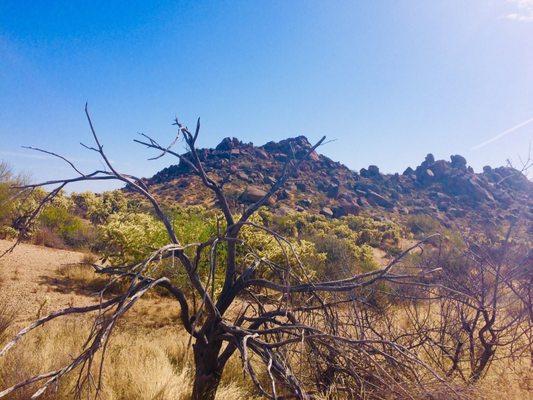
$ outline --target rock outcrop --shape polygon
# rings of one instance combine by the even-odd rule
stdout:
[[[428,154],[422,163],[414,169],[409,167],[401,174],[383,174],[375,164],[360,170],[360,174],[314,151],[310,153],[311,145],[304,136],[269,143],[255,147],[252,143],[244,143],[235,138],[226,138],[214,149],[199,149],[199,156],[204,163],[205,170],[213,179],[224,183],[226,191],[230,194],[231,205],[236,208],[257,201],[266,193],[282,172],[284,164],[291,160],[299,160],[310,154],[302,163],[298,175],[290,178],[287,185],[271,199],[272,206],[282,212],[289,210],[307,210],[331,217],[362,213],[389,213],[401,215],[424,212],[436,213],[443,220],[455,220],[473,216],[495,220],[516,218],[519,211],[526,209],[526,217],[530,218],[533,207],[531,200],[532,183],[518,171],[507,167],[493,168],[486,166],[481,173],[475,173],[465,158],[459,155],[452,155],[449,161],[436,159],[432,154]],[[159,197],[182,204],[208,204],[214,198],[191,172],[187,163],[182,162],[164,169],[145,182]]]

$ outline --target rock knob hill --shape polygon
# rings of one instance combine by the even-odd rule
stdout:
[[[531,200],[532,182],[517,170],[509,167],[492,168],[486,165],[481,173],[475,173],[462,155],[452,155],[449,160],[436,160],[431,153],[414,169],[409,167],[403,173],[385,174],[380,171],[378,166],[372,165],[357,172],[314,151],[303,162],[299,171],[271,201],[272,208],[281,214],[292,210],[315,212],[333,218],[351,214],[365,213],[373,215],[394,214],[398,216],[423,213],[430,214],[446,223],[462,220],[476,221],[493,225],[518,218],[532,218],[533,204]],[[311,146],[306,137],[301,136],[259,146],[242,142],[235,138],[226,138],[214,149],[202,149],[198,151],[207,173],[217,181],[222,182],[232,204],[237,209],[244,204],[257,201],[270,187],[281,173],[284,165],[291,158],[298,159],[306,156]],[[198,177],[192,173],[186,163],[181,162],[162,170],[144,182],[162,200],[182,205],[211,204],[215,199],[201,184]]]

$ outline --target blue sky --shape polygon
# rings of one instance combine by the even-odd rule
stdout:
[[[335,141],[322,148],[323,153],[356,169],[375,163],[385,172],[396,172],[418,164],[429,151],[439,158],[461,153],[477,171],[485,164],[502,165],[508,157],[525,156],[533,135],[533,119],[533,0],[405,1],[182,1],[90,1],[0,1],[0,158],[9,161],[17,170],[31,173],[35,180],[71,174],[62,163],[21,149],[22,145],[39,146],[69,156],[87,171],[100,166],[94,155],[78,146],[80,141],[91,141],[82,109],[87,100],[96,126],[106,149],[119,170],[147,177],[175,160],[146,161],[151,154],[131,141],[141,131],[169,143],[174,132],[171,122],[175,114],[192,125],[198,115],[202,118],[203,127],[200,146],[214,147],[223,137],[232,136],[258,144],[304,134],[314,141],[324,134]],[[90,185],[73,189],[106,187]]]

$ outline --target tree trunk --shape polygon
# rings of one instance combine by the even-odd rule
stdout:
[[[223,365],[219,365],[218,357],[222,342],[209,343],[207,344],[196,342],[193,346],[195,365],[195,373],[192,396],[192,400],[214,400],[221,378],[223,369]]]

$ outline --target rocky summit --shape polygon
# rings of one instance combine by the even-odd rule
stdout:
[[[276,142],[269,142],[262,146],[255,146],[251,143],[244,143],[235,138],[226,138],[214,149],[200,149],[198,153],[209,176],[223,184],[232,206],[236,209],[261,198],[281,174],[285,163],[291,159],[304,159],[298,172],[271,200],[271,205],[276,212],[307,211],[319,213],[334,219],[345,215],[364,213],[373,215],[388,214],[400,216],[412,214],[428,213],[446,223],[451,223],[455,220],[474,220],[493,224],[522,217],[531,218],[533,210],[531,198],[532,184],[521,172],[509,167],[492,168],[487,165],[479,174],[469,167],[465,158],[459,155],[452,155],[449,160],[436,160],[432,154],[428,154],[423,162],[414,169],[409,167],[401,174],[383,174],[377,165],[372,165],[357,172],[314,151],[306,158],[311,146],[306,137],[301,136]],[[145,182],[162,200],[185,205],[203,204],[208,205],[216,200],[211,193],[201,185],[199,178],[193,174],[186,163],[182,162],[162,170]]]

